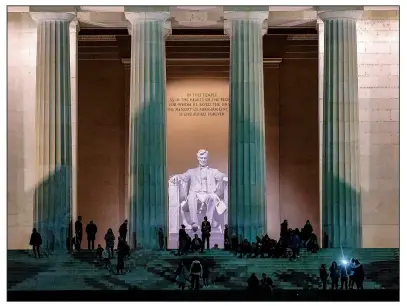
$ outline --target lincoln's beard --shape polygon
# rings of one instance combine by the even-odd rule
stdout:
[[[208,163],[207,164],[207,160],[199,160],[198,163],[199,161],[199,166],[202,167],[206,167]]]

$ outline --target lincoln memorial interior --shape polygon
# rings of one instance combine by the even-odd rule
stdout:
[[[137,158],[145,159],[164,150],[166,159],[164,195],[167,202],[155,205],[155,195],[146,195],[155,209],[135,212],[145,214],[144,227],[163,207],[167,221],[174,216],[180,220],[184,216],[177,205],[173,215],[171,209],[171,177],[198,166],[197,151],[207,149],[209,167],[217,169],[231,180],[238,171],[231,167],[238,164],[230,150],[240,133],[231,134],[234,128],[250,135],[264,134],[264,143],[257,147],[265,151],[265,230],[273,239],[280,235],[280,224],[286,219],[290,228],[302,228],[308,219],[319,239],[325,231],[323,211],[325,170],[323,161],[329,149],[324,148],[324,127],[324,99],[338,87],[326,85],[332,80],[327,77],[324,84],[324,73],[337,69],[339,77],[346,69],[325,67],[324,52],[336,44],[323,35],[327,24],[330,31],[346,36],[348,32],[337,30],[318,13],[327,9],[311,7],[269,7],[261,43],[249,33],[240,48],[226,31],[227,9],[222,7],[170,7],[162,41],[165,54],[159,59],[160,40],[151,44],[154,48],[138,48],[135,40],[137,28],[124,7],[81,7],[67,12],[75,12],[75,18],[69,25],[69,55],[70,113],[64,117],[70,122],[71,168],[70,210],[72,221],[81,215],[85,226],[92,219],[98,227],[96,242],[104,245],[104,235],[110,227],[116,233],[125,219],[133,220],[132,182],[136,133],[143,134],[143,144],[155,143],[152,135],[160,135],[149,122],[152,133],[140,132],[143,123],[156,120],[151,110],[141,119],[134,119],[131,104],[137,95],[159,94],[161,83],[165,88],[164,136],[156,150],[138,152]],[[356,86],[353,91],[358,100],[354,103],[358,126],[352,139],[358,139],[358,195],[360,210],[345,213],[360,214],[361,247],[390,248],[399,247],[399,11],[393,7],[358,7],[361,13],[357,21],[355,50]],[[42,14],[31,7],[9,7],[8,19],[8,249],[28,249],[29,236],[35,223],[35,204],[39,197],[39,185],[48,185],[61,180],[57,168],[38,171],[39,152],[37,119],[40,79],[44,81],[37,67],[40,56],[42,33],[33,15]],[[242,122],[234,123],[230,105],[238,95],[247,105],[263,101],[253,89],[239,93],[239,85],[256,83],[258,77],[263,82],[264,107],[259,111],[249,107],[244,111],[265,121],[258,125],[261,131],[253,131]],[[250,181],[262,176],[249,167],[257,160],[251,148],[236,149],[244,151],[249,160],[242,163]],[[244,57],[257,52],[262,56],[263,69],[259,77]],[[160,75],[160,60],[164,60],[164,80],[152,80],[142,94],[137,79]],[[167,222],[160,224],[155,221],[150,228],[164,227],[167,235],[177,232],[181,220],[173,226]],[[253,221],[254,212],[242,204],[240,214],[248,214]],[[233,204],[235,197],[229,190],[222,200]],[[219,223],[220,227],[234,218],[232,212]],[[332,51],[333,62],[339,58],[342,51]],[[241,61],[242,72],[232,66]],[[353,94],[346,88],[338,94]],[[140,57],[151,59],[142,65]],[[49,55],[55,46],[43,51]],[[350,192],[344,191],[349,199],[354,197]],[[349,111],[344,110],[338,117],[345,116]],[[350,144],[342,146],[344,153]],[[135,59],[140,67],[131,64]],[[345,53],[348,44],[342,44]],[[216,212],[222,217],[223,209]]]

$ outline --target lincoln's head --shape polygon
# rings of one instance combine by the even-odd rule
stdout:
[[[208,151],[203,149],[202,149],[198,151],[197,156],[197,157],[199,164],[200,167],[204,167],[207,166],[208,162]]]

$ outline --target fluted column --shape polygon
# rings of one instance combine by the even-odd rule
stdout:
[[[37,22],[37,60],[36,83],[36,124],[37,146],[37,162],[39,173],[39,180],[35,191],[34,214],[34,225],[39,231],[43,238],[43,247],[58,250],[65,249],[65,243],[67,236],[72,206],[72,147],[71,124],[71,91],[70,68],[70,31],[69,26],[75,15],[68,13],[47,13],[31,13],[32,18]]]
[[[323,231],[329,235],[329,247],[361,247],[361,212],[359,168],[359,149],[358,82],[357,57],[357,36],[356,23],[361,14],[361,11],[331,11],[320,13],[319,17],[324,21],[324,72],[323,95],[323,124],[322,207]]]
[[[131,224],[130,229],[131,233],[136,233],[137,242],[145,248],[157,248],[159,244],[156,231],[157,227],[163,227],[166,233],[167,211],[166,148],[166,135],[165,96],[166,82],[165,39],[170,29],[167,21],[170,16],[168,12],[130,12],[125,14],[130,23],[131,43],[130,112],[130,177],[129,181],[131,213]]]
[[[268,16],[268,11],[256,12],[234,12],[225,12],[225,22],[226,32],[230,37],[231,54],[230,67],[230,86],[229,141],[229,224],[234,232],[240,237],[253,241],[257,235],[263,235],[266,230],[266,184],[264,102],[263,62],[263,49],[262,38],[266,31],[265,22]]]

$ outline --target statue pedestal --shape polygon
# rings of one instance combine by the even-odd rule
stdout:
[[[211,232],[210,243],[210,248],[213,248],[215,244],[218,244],[219,248],[222,249],[224,248],[224,237],[223,233],[217,232],[213,232],[212,234]],[[170,233],[168,239],[168,249],[178,249],[178,232],[177,234],[173,233]],[[187,234],[193,239],[195,233],[192,232],[192,230],[187,230]],[[199,238],[203,238],[201,236],[201,232],[197,232]]]

